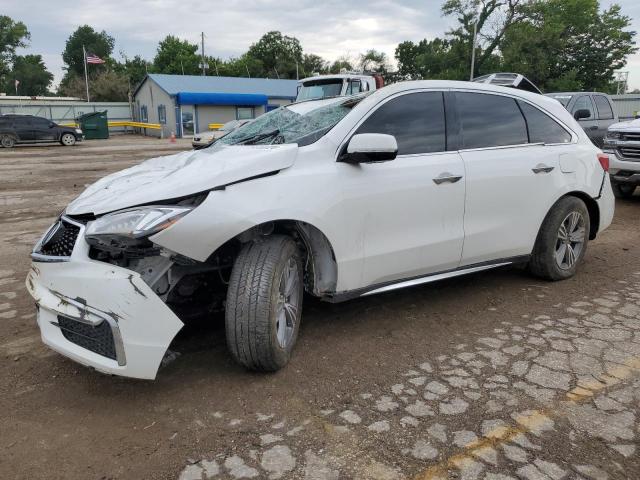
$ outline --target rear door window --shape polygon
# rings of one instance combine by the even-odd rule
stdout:
[[[394,135],[398,144],[398,155],[416,154],[446,151],[446,141],[444,99],[442,92],[417,92],[403,95],[392,99],[385,103],[372,113],[358,129],[355,133],[378,133]]]
[[[457,92],[456,97],[458,112],[462,129],[462,149],[484,148],[524,144],[528,143],[528,138],[525,120],[514,98],[490,94]]]
[[[595,102],[598,113],[599,119],[604,120],[611,119],[615,118],[610,104],[607,98],[601,95],[594,95],[593,97]]]
[[[568,143],[571,141],[571,134],[558,123],[549,116],[537,108],[523,101],[517,101],[526,119],[530,143],[543,143],[547,144]]]

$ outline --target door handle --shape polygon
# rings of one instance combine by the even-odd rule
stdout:
[[[589,130],[598,130],[599,127],[595,125],[591,126],[590,125]]]
[[[455,183],[462,179],[462,175],[454,175],[448,172],[443,172],[445,173],[441,173],[438,177],[433,178],[434,184],[435,182],[438,186],[439,185],[446,182],[451,183]]]
[[[544,164],[541,163],[531,170],[536,174],[543,173],[549,173],[554,170],[555,167],[552,166],[548,166]]]

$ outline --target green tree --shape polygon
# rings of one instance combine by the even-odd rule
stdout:
[[[329,73],[336,74],[340,73],[343,70],[350,71],[354,70],[353,61],[348,56],[344,55],[334,61],[329,68]]]
[[[300,78],[307,77],[317,73],[324,73],[328,67],[328,63],[323,58],[318,55],[312,54],[304,54],[302,62],[299,69],[299,74]]]
[[[65,49],[62,54],[62,56],[68,76],[84,76],[84,67],[83,44],[87,53],[91,53],[96,55],[106,61],[108,65],[91,65],[88,67],[92,73],[103,71],[113,62],[110,57],[115,44],[114,38],[109,35],[104,31],[98,32],[88,25],[83,25],[76,29],[66,42]]]
[[[8,92],[15,92],[15,80],[19,80],[18,94],[31,96],[44,95],[48,94],[48,89],[53,79],[53,75],[48,71],[42,59],[41,55],[27,55],[23,56],[15,56],[13,60],[13,66],[11,72],[5,76],[6,79],[3,91]]]
[[[374,49],[370,49],[359,56],[359,62],[358,60],[359,68],[363,71],[374,71],[380,73],[386,73],[389,69],[388,59],[386,53]]]
[[[524,6],[525,19],[511,29],[505,36],[501,46],[504,69],[522,73],[544,90],[606,90],[610,88],[614,71],[623,67],[628,56],[637,50],[634,44],[635,32],[628,30],[630,18],[622,14],[619,6],[615,4],[601,12],[598,0],[544,0]]]
[[[169,35],[159,43],[156,55],[153,62],[154,71],[158,73],[194,75],[201,73],[201,69],[199,66],[201,62],[201,57],[197,54],[198,46],[185,40],[181,40],[177,37]]]
[[[19,21],[15,21],[8,16],[0,15],[0,76],[9,74],[15,54],[16,49],[20,47],[26,47],[27,43],[30,38],[30,34],[25,24]]]
[[[287,36],[278,31],[271,31],[262,36],[259,41],[251,45],[246,55],[260,61],[262,65],[262,71],[255,75],[270,78],[276,77],[281,78],[296,78],[296,63],[299,69],[303,61],[303,50],[299,40],[294,37]]]
[[[145,77],[149,73],[153,72],[153,65],[144,59],[139,54],[130,59],[122,51],[121,54],[124,58],[124,62],[115,64],[114,71],[127,78],[129,84],[131,89],[135,88]]]
[[[128,101],[129,86],[128,79],[125,75],[111,70],[96,73],[89,81],[89,86],[90,96],[92,101]],[[66,82],[60,85],[58,92],[62,95],[66,96],[82,98],[86,98],[86,89],[84,77],[76,76],[68,76]]]

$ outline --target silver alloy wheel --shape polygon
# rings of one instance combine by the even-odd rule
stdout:
[[[585,243],[586,237],[585,219],[580,212],[574,211],[567,215],[561,224],[558,233],[555,254],[556,263],[561,269],[566,270],[571,269],[575,264],[581,253]]]
[[[1,142],[2,146],[6,148],[10,148],[14,146],[15,142],[14,138],[8,135],[4,135],[1,140]]]
[[[62,143],[66,146],[72,146],[74,145],[76,141],[75,137],[71,134],[68,133],[63,135],[61,139]]]
[[[293,258],[289,258],[281,275],[279,287],[279,294],[276,312],[276,333],[279,346],[284,349],[288,348],[294,335],[300,301],[299,277],[297,261]]]

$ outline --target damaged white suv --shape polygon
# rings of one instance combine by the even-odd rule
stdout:
[[[527,262],[532,273],[553,281],[573,276],[589,241],[610,224],[615,207],[607,176],[608,158],[597,149],[569,113],[556,101],[533,93],[476,83],[444,81],[403,82],[363,95],[297,103],[272,111],[224,137],[207,149],[156,158],[100,180],[75,199],[35,246],[26,286],[38,304],[38,323],[45,343],[62,354],[102,372],[140,378],[154,378],[167,349],[184,322],[225,308],[227,345],[235,358],[251,370],[274,371],[288,363],[300,329],[303,292],[334,302],[509,264]]]

